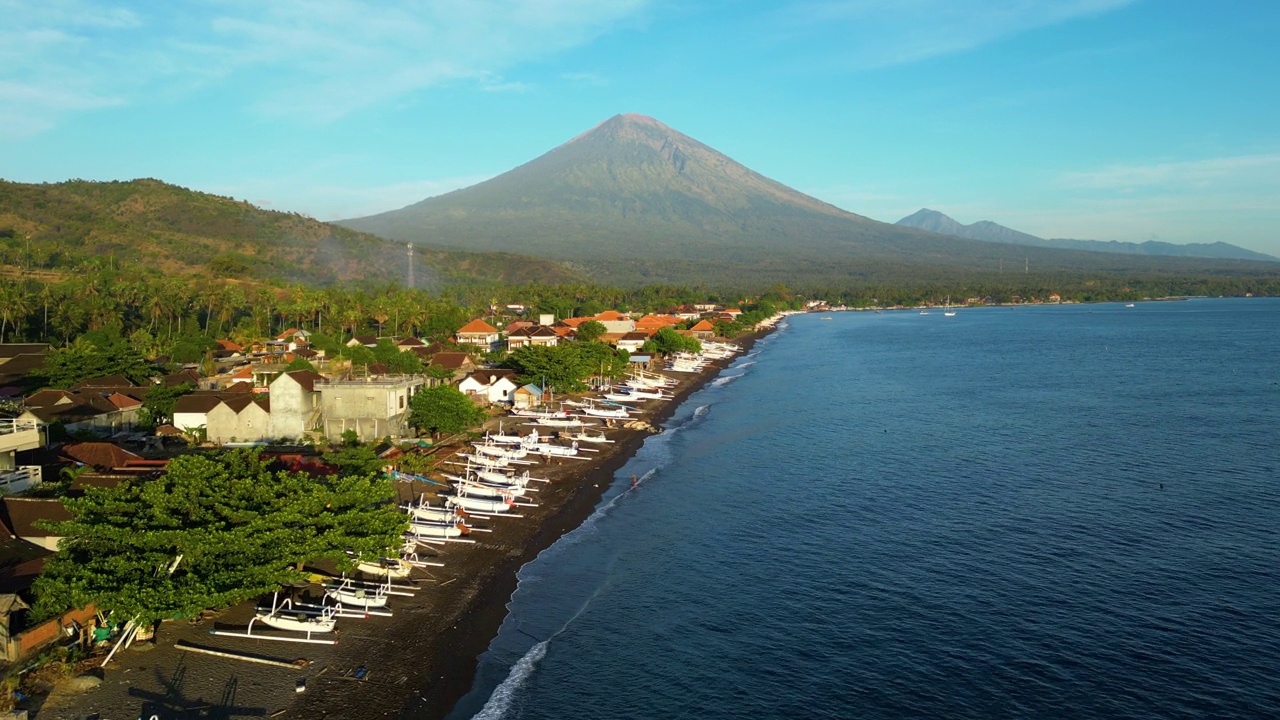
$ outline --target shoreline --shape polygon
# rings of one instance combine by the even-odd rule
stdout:
[[[159,717],[165,720],[204,717],[271,717],[313,720],[374,717],[442,720],[471,689],[479,662],[507,616],[507,604],[517,587],[517,571],[589,517],[613,481],[614,473],[634,456],[651,432],[620,428],[609,432],[615,443],[590,460],[564,460],[535,468],[534,473],[553,481],[538,488],[536,508],[521,508],[522,518],[496,518],[486,523],[493,533],[476,533],[474,545],[444,545],[435,556],[447,566],[414,571],[412,578],[420,590],[412,597],[395,597],[389,606],[396,616],[342,621],[336,645],[311,645],[211,637],[213,628],[242,632],[253,615],[252,602],[190,621],[161,622],[152,644],[142,643],[119,653],[108,668],[91,672],[103,679],[100,687],[78,693],[59,684],[30,714],[35,720],[82,720],[87,717]],[[743,352],[680,380],[672,399],[642,410],[639,418],[658,428],[690,397],[777,326],[772,324],[734,341]],[[308,663],[301,669],[272,668],[178,650],[178,643],[286,662],[304,658]],[[396,484],[401,502],[433,487],[417,482]],[[506,418],[492,418],[487,427]]]
[[[404,705],[400,717],[404,720],[444,720],[459,702],[472,688],[481,657],[489,648],[507,615],[507,605],[518,586],[517,572],[566,534],[579,527],[594,511],[613,481],[614,473],[633,458],[651,433],[644,431],[629,431],[625,438],[618,441],[610,454],[587,469],[575,497],[548,520],[554,527],[543,526],[538,534],[538,541],[501,577],[496,579],[477,599],[472,632],[466,636],[467,642],[444,651],[457,657],[453,672],[445,677],[433,702],[427,702],[425,697]],[[676,394],[644,419],[656,428],[665,423],[688,398],[716,378],[728,365],[714,364],[681,386]],[[730,362],[748,353],[756,341],[775,329],[772,325],[734,342],[743,349]]]

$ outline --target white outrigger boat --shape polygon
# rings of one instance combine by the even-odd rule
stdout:
[[[600,444],[607,443],[613,443],[614,441],[607,438],[603,432],[592,434],[585,431],[577,432],[563,432],[559,433],[559,437],[565,440],[569,440],[576,443],[581,442]]]
[[[578,443],[574,442],[571,446],[566,446],[543,442],[535,444],[531,448],[531,452],[548,457],[561,457],[576,458],[580,455]]]
[[[514,447],[498,445],[480,444],[474,444],[476,453],[478,454],[510,460],[516,460],[523,459],[528,453],[526,443],[522,442]]]
[[[416,539],[425,538],[434,538],[443,539],[460,538],[471,533],[472,528],[468,526],[460,519],[452,521],[432,520],[414,520],[409,524],[407,532]]]
[[[562,409],[558,410],[525,408],[527,409],[517,409],[513,408],[510,412],[511,416],[517,417],[538,419],[543,418],[550,419],[571,417],[571,414]]]
[[[539,418],[533,423],[542,426],[565,428],[579,428],[583,427],[594,426],[594,423],[588,423],[575,416],[567,418]]]
[[[331,606],[317,612],[293,609],[292,599],[286,599],[277,605],[273,596],[273,606],[269,608],[255,607],[255,619],[272,628],[285,631],[306,633],[309,637],[310,633],[327,633],[335,630],[338,613],[338,608]]]
[[[388,600],[388,592],[390,588],[390,580],[384,585],[377,585],[373,587],[367,587],[363,584],[348,578],[330,580],[324,584],[326,596],[345,606],[363,609],[386,607]]]
[[[627,385],[623,388],[626,392],[623,394],[640,399],[648,399],[669,400],[674,398],[674,395],[662,391],[661,389],[640,387]]]
[[[596,406],[589,406],[581,409],[581,412],[585,415],[592,417],[612,419],[630,419],[630,413],[625,407],[607,408],[603,408]]]
[[[601,396],[606,400],[617,403],[636,403],[643,402],[649,399],[629,392],[607,392]]]
[[[420,498],[418,503],[401,506],[411,517],[423,520],[445,521],[465,519],[465,511],[444,506],[436,507],[426,502],[424,493]]]
[[[514,500],[504,499],[476,498],[459,492],[454,494],[444,496],[449,504],[474,512],[488,514],[501,514],[510,512],[515,505]]]
[[[351,553],[355,562],[355,566],[358,571],[375,576],[402,579],[409,577],[412,566],[400,558],[382,557],[373,560],[361,558]]]

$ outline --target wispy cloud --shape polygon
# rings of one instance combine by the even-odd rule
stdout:
[[[916,62],[968,50],[1026,31],[1075,19],[1099,15],[1131,4],[1137,0],[971,0],[963,2],[952,0],[825,0],[793,3],[771,20],[771,31],[781,43],[800,39],[811,42],[815,35],[838,37],[844,49],[842,58],[827,60],[848,69],[864,70]]]
[[[11,88],[27,87],[40,98],[61,100],[27,105],[21,125],[31,131],[54,124],[67,112],[179,92],[215,82],[239,82],[249,107],[264,114],[324,121],[434,87],[467,82],[487,92],[531,92],[535,86],[511,74],[518,66],[592,41],[639,14],[651,0],[473,0],[466,2],[431,0],[231,0],[168,4],[92,3],[87,0],[0,1],[0,80]]]
[[[1217,187],[1267,188],[1269,194],[1280,188],[1280,153],[1257,154],[1141,164],[1119,164],[1086,171],[1064,173],[1060,183],[1067,188],[1086,190],[1110,190],[1131,191],[1155,189],[1160,191],[1201,190]]]
[[[422,200],[476,184],[492,177],[488,175],[464,176],[400,182],[369,187],[365,186],[308,182],[305,173],[294,176],[271,178],[249,179],[231,184],[202,187],[206,191],[225,196],[245,199],[263,208],[300,212],[325,221],[361,217],[400,208]]]

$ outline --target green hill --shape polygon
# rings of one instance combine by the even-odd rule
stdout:
[[[407,274],[406,245],[294,214],[264,210],[243,201],[198,192],[150,179],[118,182],[71,181],[54,184],[25,184],[0,181],[0,264],[66,271],[88,263],[142,268],[167,273],[324,285],[360,280],[405,283]],[[472,282],[578,282],[582,276],[557,262],[503,253],[487,253],[415,248],[415,285],[421,288]]]
[[[397,240],[494,251],[516,252],[572,263],[600,281],[628,285],[663,282],[748,286],[804,282],[839,286],[853,282],[955,278],[995,272],[1002,262],[1027,264],[1041,272],[1164,273],[1182,275],[1210,273],[1267,273],[1275,270],[1240,261],[1145,257],[1028,247],[1010,247],[879,222],[839,209],[756,173],[715,150],[646,116],[618,115],[528,163],[482,183],[386,213],[338,222],[344,226]]]

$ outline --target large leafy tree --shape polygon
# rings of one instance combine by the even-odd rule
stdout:
[[[79,338],[66,348],[50,352],[40,373],[45,383],[50,387],[65,388],[83,380],[112,375],[121,375],[136,383],[143,383],[155,372],[137,350],[116,333],[98,333]]]
[[[390,482],[367,473],[316,477],[303,473],[271,470],[252,449],[211,456],[193,455],[175,458],[160,479],[131,479],[112,489],[90,489],[84,497],[65,500],[73,519],[50,524],[51,531],[66,538],[35,584],[35,615],[45,617],[93,602],[100,610],[146,622],[175,617],[191,617],[205,609],[231,606],[299,580],[298,564],[325,558],[345,567],[348,550],[371,554],[384,553],[397,546],[406,521],[389,501],[394,495]],[[172,574],[166,572],[180,554],[181,558]]]
[[[146,392],[143,399],[143,405],[152,424],[157,425],[163,423],[171,422],[175,407],[179,398],[192,392],[196,389],[194,385],[185,382],[175,386],[155,385],[150,387]]]
[[[483,411],[468,397],[452,385],[443,385],[419,391],[411,400],[411,410],[409,421],[414,427],[434,433],[454,433],[461,432],[482,422],[485,416]]]
[[[538,384],[558,392],[580,392],[587,389],[586,381],[589,377],[599,374],[618,376],[624,372],[628,357],[626,353],[618,351],[603,343],[579,341],[550,347],[538,346],[527,346],[517,349],[510,357],[507,364],[519,373],[521,382]]]
[[[596,341],[607,332],[607,327],[602,323],[595,320],[590,320],[580,324],[576,331],[576,336],[579,341]]]

